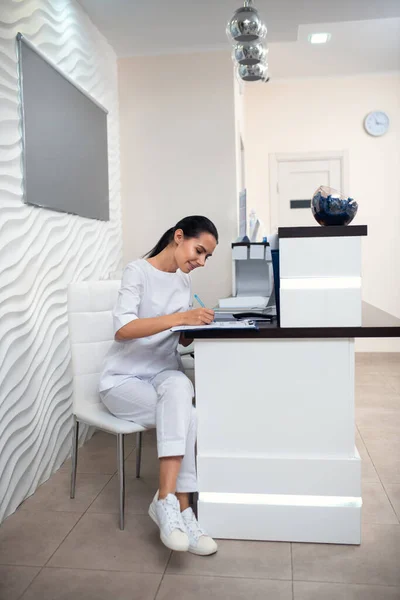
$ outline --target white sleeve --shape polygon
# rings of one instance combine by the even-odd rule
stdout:
[[[138,311],[142,297],[144,288],[143,281],[143,276],[140,269],[135,264],[128,264],[123,273],[121,287],[119,291],[116,305],[113,312],[113,318],[114,334],[125,325],[138,318]]]
[[[189,309],[187,310],[192,310],[193,308],[193,296],[192,283],[190,275],[189,276],[189,290],[190,295],[189,300]]]

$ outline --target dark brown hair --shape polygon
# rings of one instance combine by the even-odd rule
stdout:
[[[173,227],[167,230],[162,236],[157,243],[145,256],[149,258],[156,256],[163,250],[173,241],[175,232],[180,229],[184,232],[184,237],[188,239],[198,237],[203,233],[208,233],[214,236],[218,244],[218,232],[214,224],[206,216],[187,216],[181,220]]]

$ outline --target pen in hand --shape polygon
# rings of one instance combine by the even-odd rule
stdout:
[[[203,302],[196,293],[195,295],[194,293],[194,298],[195,298],[202,308],[206,308],[205,304]],[[214,318],[213,321],[211,322],[214,322]]]
[[[197,294],[194,294],[194,298],[195,298],[202,308],[205,308],[205,304],[202,301]]]

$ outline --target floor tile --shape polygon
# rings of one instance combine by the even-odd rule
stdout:
[[[359,431],[364,443],[368,450],[374,446],[376,450],[377,445],[382,444],[382,449],[384,445],[389,443],[392,446],[400,444],[400,437],[398,431],[388,431],[377,426],[373,427],[364,427],[361,429]]]
[[[98,430],[94,434],[90,440],[84,446],[93,449],[107,448],[106,447],[112,448],[116,447],[117,440],[116,439],[116,435],[106,432]],[[124,438],[125,449],[126,451],[131,450],[136,447],[136,433],[131,434],[126,434]]]
[[[40,567],[8,566],[0,566],[0,600],[18,600],[22,594],[40,570]]]
[[[67,471],[58,471],[50,477],[50,479],[39,487],[33,495],[27,499],[20,505],[19,510],[80,512],[82,515],[108,482],[111,476],[103,474],[77,474],[75,497],[74,499],[70,499],[70,473]]]
[[[356,407],[356,421],[357,427],[361,430],[364,428],[371,428],[380,429],[388,433],[392,432],[396,433],[400,431],[400,410],[398,410],[380,407]]]
[[[386,362],[398,363],[400,366],[400,352],[369,352],[370,358],[373,363],[378,362],[383,362],[388,363]]]
[[[386,377],[386,381],[389,386],[398,394],[400,394],[400,373],[397,375],[393,375],[391,374]]]
[[[275,579],[291,579],[291,563],[290,544],[282,542],[261,542],[245,541],[217,540],[219,548],[217,554],[206,557],[201,557],[188,553],[173,553],[167,569],[167,573],[198,575]]]
[[[387,493],[390,501],[400,521],[400,484],[386,484],[385,487]]]
[[[106,447],[94,448],[85,445],[79,449],[78,456],[77,473],[97,473],[113,475],[117,469],[117,456],[116,447]],[[65,461],[60,470],[71,472],[71,460],[70,458]],[[126,459],[134,450],[131,449],[125,452]]]
[[[358,432],[356,432],[355,443],[361,458],[362,459],[361,466],[362,482],[366,482],[379,483],[380,481],[377,473],[373,464],[366,448]]]
[[[208,577],[172,575],[166,574],[163,580],[156,598],[160,600],[220,600],[224,599],[231,600],[292,600],[292,581],[287,581],[266,580],[258,579],[246,579],[219,577]]]
[[[149,479],[153,479],[158,478],[159,472],[159,461],[156,448],[153,444],[147,446],[143,446],[141,458],[141,468],[140,473],[142,478]],[[136,476],[136,456],[135,452],[133,452],[126,461],[125,466],[127,476],[131,475]]]
[[[395,587],[368,585],[346,584],[328,583],[294,582],[294,600],[388,600],[400,600],[400,587]]]
[[[113,597],[117,600],[153,600],[161,580],[162,574],[144,574],[90,570],[79,570],[44,568],[34,582],[23,596],[22,600],[109,600]]]
[[[64,512],[43,512],[17,511],[2,523],[0,531],[0,564],[12,564],[36,566],[43,566],[76,523],[80,517],[80,513]]]
[[[379,459],[374,459],[374,463],[378,474],[382,482],[385,486],[389,484],[400,484],[400,463],[399,459],[395,457],[393,457],[386,459],[382,459],[381,463]]]
[[[360,429],[360,431],[374,466],[383,484],[400,484],[400,441],[398,432],[393,431],[389,432],[384,430],[367,428],[365,429]]]
[[[359,366],[367,365],[371,365],[371,353],[369,352],[355,352],[355,359],[356,371]]]
[[[390,524],[399,524],[398,519],[392,507],[385,491],[381,483],[376,483],[362,482],[362,498],[363,502],[362,511],[362,519],[363,523]]]
[[[333,545],[323,544],[306,544],[292,543],[293,558],[294,580],[384,585],[395,586],[400,586],[400,571],[399,567],[400,551],[400,525],[388,525],[362,524],[362,541],[360,546]]]
[[[391,391],[392,389],[386,379],[386,376],[383,374],[375,373],[371,373],[369,369],[363,369],[365,368],[357,369],[356,367],[355,374],[355,386],[369,387],[371,391],[375,391],[378,393],[386,391]]]
[[[396,374],[400,373],[400,353],[371,353],[370,358],[370,372],[375,372],[379,374]]]
[[[116,436],[102,431],[97,431],[88,442],[79,448],[78,453],[78,458],[77,473],[91,473],[114,474],[117,469],[117,445]],[[128,458],[134,450],[136,441],[136,434],[130,434],[125,436],[125,458]],[[60,470],[70,472],[71,468],[71,460],[70,458],[65,461]]]
[[[147,515],[126,515],[124,531],[119,530],[117,516],[113,514],[86,513],[49,562],[48,566],[57,567],[79,568],[83,566],[88,569],[113,570],[127,571],[143,573],[163,573],[171,552],[163,545],[159,538],[159,530]]]
[[[362,386],[356,386],[355,391],[355,403],[357,411],[360,408],[374,408],[379,410],[380,408],[400,411],[400,395],[396,394],[392,388],[386,388],[380,391],[379,392],[369,386],[360,385]],[[357,412],[356,416],[357,419]]]
[[[158,488],[158,480],[154,479],[146,479],[142,477],[139,479],[131,476],[126,478],[125,487],[125,509],[126,513],[139,514],[147,514],[149,506]],[[117,475],[115,475],[106,486],[89,508],[89,512],[106,513],[113,513],[115,514],[119,512],[118,500],[119,484]]]

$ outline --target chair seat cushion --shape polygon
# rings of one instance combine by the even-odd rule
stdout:
[[[136,423],[118,418],[112,415],[104,406],[101,402],[95,403],[80,402],[78,406],[75,406],[74,413],[78,421],[83,422],[87,424],[115,434],[126,434],[138,432],[147,431],[146,428]]]

